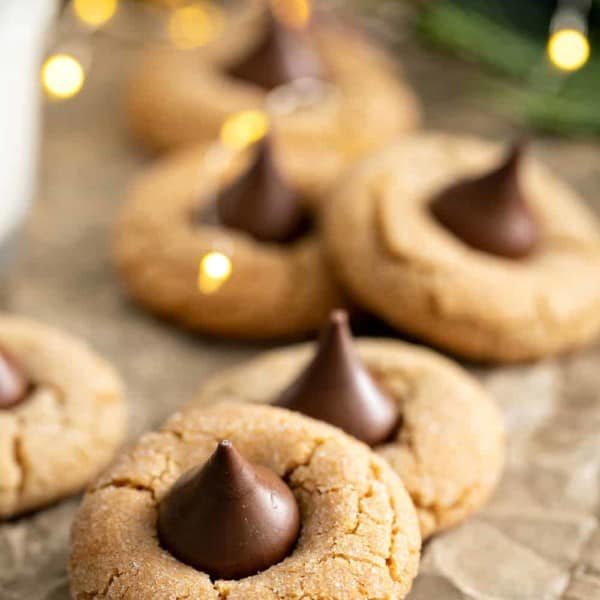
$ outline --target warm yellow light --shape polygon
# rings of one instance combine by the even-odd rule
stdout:
[[[573,29],[561,29],[552,34],[548,42],[547,50],[549,58],[553,64],[561,70],[572,71],[580,69],[588,60],[590,53],[590,46],[587,37],[580,31]]]
[[[289,27],[294,28],[302,28],[306,26],[310,19],[311,15],[311,5],[310,0],[271,0],[272,11],[277,19]]]
[[[93,27],[98,27],[109,21],[115,15],[118,5],[118,0],[74,0],[74,11],[78,18],[85,23]]]
[[[223,124],[221,130],[220,139],[224,146],[230,150],[241,150],[260,140],[267,134],[269,127],[268,118],[264,111],[256,110],[245,110],[237,113],[228,118]]]
[[[224,15],[222,9],[209,1],[200,1],[174,10],[169,20],[168,31],[170,38],[175,46],[182,49],[191,49],[207,44],[216,38],[222,31],[224,24]]]
[[[198,278],[198,288],[201,293],[208,294],[216,292],[226,281],[230,277],[232,270],[232,264],[230,258],[221,252],[211,251],[202,258],[199,269]]]
[[[54,98],[65,99],[69,98],[77,94],[81,89],[85,80],[85,74],[83,68],[77,59],[67,54],[56,54],[49,57],[42,66],[41,77],[43,85],[47,93]]]

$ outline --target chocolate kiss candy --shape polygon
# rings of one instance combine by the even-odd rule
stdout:
[[[4,351],[0,350],[0,409],[8,409],[14,407],[25,399],[29,385],[26,377],[21,368],[11,356]]]
[[[201,467],[184,474],[175,484],[159,507],[158,530],[161,544],[181,561],[216,579],[240,579],[254,574],[279,562],[289,554],[298,536],[300,527],[300,514],[294,495],[286,484],[272,471],[264,467],[250,464],[240,455],[229,441],[221,441],[210,459]]]
[[[302,228],[304,215],[295,193],[284,180],[280,174],[273,155],[272,144],[266,137],[260,143],[254,163],[244,174],[219,193],[216,202],[218,218],[223,225],[244,231],[261,241],[284,242],[293,238]]]
[[[379,388],[358,357],[354,349],[346,312],[341,310],[331,312],[330,320],[321,335],[317,352],[312,361],[293,383],[280,395],[275,404],[307,415],[334,425],[371,446],[375,446],[386,441],[396,428],[398,420],[398,412],[394,401]]]
[[[241,62],[229,70],[230,75],[257,85],[269,90],[279,86],[288,84],[298,79],[303,78],[324,79],[324,71],[321,61],[305,29],[293,29],[285,26],[270,14],[268,28],[264,37],[255,49]]]
[[[535,247],[539,239],[539,233],[537,225],[522,194],[518,179],[518,172],[523,150],[522,145],[517,144],[513,148],[506,160],[499,168],[483,176],[459,182],[445,190],[432,201],[431,208],[433,214],[439,222],[470,246],[485,252],[511,258],[518,258],[529,254]]]

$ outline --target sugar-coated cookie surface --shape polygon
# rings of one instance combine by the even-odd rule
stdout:
[[[504,429],[502,416],[491,399],[471,376],[449,360],[431,351],[404,343],[390,340],[358,339],[354,342],[360,357],[370,372],[399,405],[400,426],[390,441],[374,448],[386,460],[402,479],[417,509],[422,536],[427,537],[463,520],[482,506],[496,485],[502,470],[504,454]],[[256,403],[272,403],[279,394],[302,370],[314,353],[314,345],[304,344],[269,352],[245,364],[218,373],[203,385],[190,407],[210,402],[241,401]]]
[[[424,133],[410,136],[367,160],[351,175],[328,205],[323,222],[325,242],[337,275],[358,302],[395,326],[460,355],[479,360],[498,362],[530,360],[581,346],[596,337],[600,328],[600,230],[597,220],[574,191],[531,156],[522,159],[519,175],[524,195],[539,226],[538,246],[526,257],[518,260],[487,254],[469,246],[434,219],[429,208],[432,198],[457,180],[489,171],[502,161],[504,147],[477,138],[438,133]]]
[[[408,593],[419,563],[420,539],[415,511],[402,483],[382,459],[338,430],[289,411],[271,407],[229,403],[173,416],[160,431],[147,434],[89,489],[73,528],[73,546],[70,567],[72,597],[77,600],[99,598],[140,600],[171,597],[240,600],[273,600],[285,598],[312,598],[316,600],[344,600],[382,598],[401,599]],[[221,439],[229,439],[248,461],[266,466],[281,476],[294,492],[302,517],[301,533],[295,549],[287,558],[258,574],[238,580],[211,580],[207,574],[181,563],[158,544],[156,527],[158,506],[180,475],[190,468],[205,463]]]
[[[281,244],[260,242],[244,232],[224,226],[194,222],[194,215],[213,201],[216,192],[248,168],[254,149],[238,155],[231,165],[214,170],[205,163],[207,146],[192,148],[160,161],[135,182],[127,198],[115,230],[114,256],[122,280],[129,294],[150,310],[194,330],[238,338],[269,338],[298,335],[317,329],[332,308],[342,303],[336,284],[330,275],[316,231],[310,232],[295,241]],[[198,288],[199,261],[208,253],[221,249],[231,258],[231,275],[219,289],[203,294]]]
[[[126,415],[121,382],[111,367],[81,342],[64,333],[29,319],[0,314],[0,347],[11,355],[22,367],[30,383],[27,395],[23,401],[11,408],[0,409],[0,519],[38,508],[79,490],[109,462],[125,435]]]

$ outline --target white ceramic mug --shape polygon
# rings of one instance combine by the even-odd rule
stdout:
[[[57,0],[0,0],[0,269],[6,266],[18,230],[26,214],[34,193],[37,168],[41,96],[39,73],[45,50],[46,33],[57,8]]]

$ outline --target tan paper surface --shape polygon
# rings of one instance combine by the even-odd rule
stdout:
[[[144,157],[132,148],[122,127],[118,89],[128,66],[126,51],[119,43],[101,37],[89,84],[83,94],[70,103],[48,107],[39,198],[28,227],[23,254],[13,279],[2,288],[3,308],[40,318],[86,338],[118,366],[127,383],[132,410],[131,437],[156,424],[183,402],[188,400],[202,378],[215,369],[249,357],[263,347],[194,339],[146,316],[124,300],[110,267],[109,232],[127,180],[141,167]],[[503,408],[509,428],[508,464],[501,486],[484,512],[428,544],[410,600],[590,600],[600,597],[600,533],[597,520],[600,508],[600,351],[599,347],[564,358],[525,367],[481,370],[477,372]],[[68,590],[65,567],[68,554],[68,532],[78,499],[72,499],[29,517],[0,525],[0,600],[67,600]],[[507,138],[513,133],[509,126],[464,92],[477,72],[438,53],[427,53],[411,42],[403,42],[400,53],[427,107],[428,125]],[[545,141],[535,150],[600,208],[600,152],[591,142]]]

